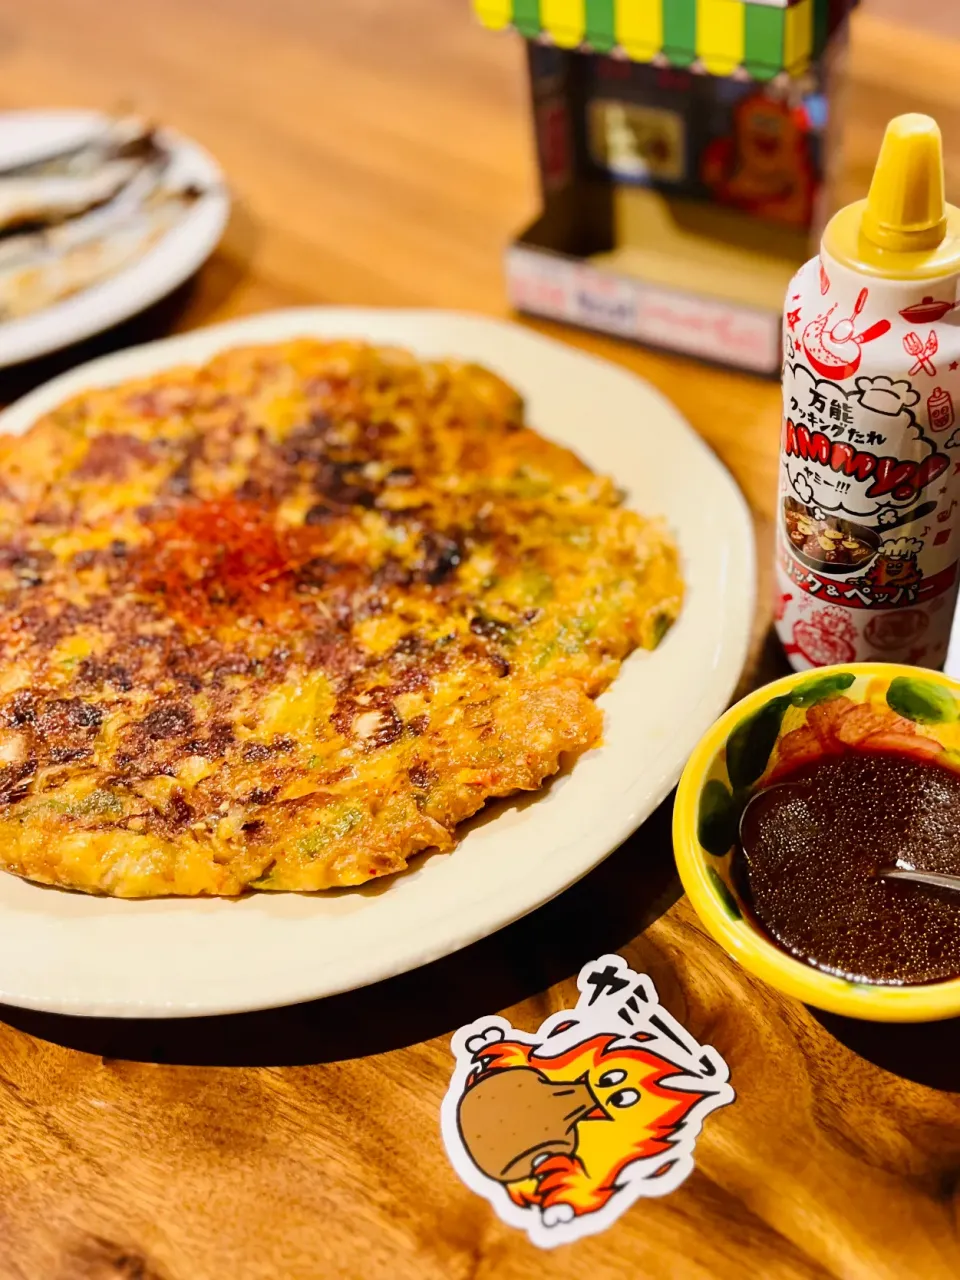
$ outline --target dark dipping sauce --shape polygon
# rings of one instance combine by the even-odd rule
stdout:
[[[960,874],[960,773],[935,763],[923,763],[895,753],[851,751],[841,755],[828,755],[803,765],[753,799],[744,814],[734,867],[738,888],[762,928],[787,952],[826,972],[859,981],[896,985],[928,983],[960,975],[960,892],[903,881],[879,879],[878,871],[898,864],[921,870]]]

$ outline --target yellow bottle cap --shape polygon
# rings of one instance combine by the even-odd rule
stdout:
[[[865,274],[901,279],[926,279],[960,270],[960,212],[945,201],[942,139],[937,122],[927,115],[905,114],[888,123],[867,199],[842,209],[825,228],[823,246],[834,259]]]
[[[862,221],[862,235],[880,248],[906,252],[936,249],[942,242],[947,228],[942,142],[939,126],[930,116],[906,113],[888,124],[872,180]]]

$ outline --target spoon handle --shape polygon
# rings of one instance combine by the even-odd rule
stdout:
[[[879,873],[881,878],[905,880],[924,884],[956,890],[960,890],[960,875],[954,875],[934,872],[910,870],[899,868],[885,868]]]
[[[909,511],[899,514],[897,518],[881,526],[883,532],[917,521],[934,511],[937,506],[937,501],[928,501]]]

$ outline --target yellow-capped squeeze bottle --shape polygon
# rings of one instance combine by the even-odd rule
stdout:
[[[867,198],[839,211],[826,226],[819,256],[806,263],[790,283],[784,315],[783,409],[777,518],[777,630],[792,665],[798,669],[871,659],[938,667],[944,663],[960,579],[960,305],[960,210],[945,202],[941,135],[935,120],[911,113],[889,123]]]

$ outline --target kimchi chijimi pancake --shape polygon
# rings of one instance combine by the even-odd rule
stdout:
[[[207,364],[82,394],[40,419],[24,437],[0,440],[0,866],[36,881],[121,896],[237,894],[246,889],[317,890],[395,873],[420,849],[453,847],[455,827],[492,797],[536,788],[569,757],[599,742],[602,718],[593,701],[635,646],[654,647],[679,610],[682,591],[674,547],[659,526],[624,508],[615,485],[527,427],[519,394],[484,368],[449,361],[425,363],[400,350],[308,340],[228,351]]]

